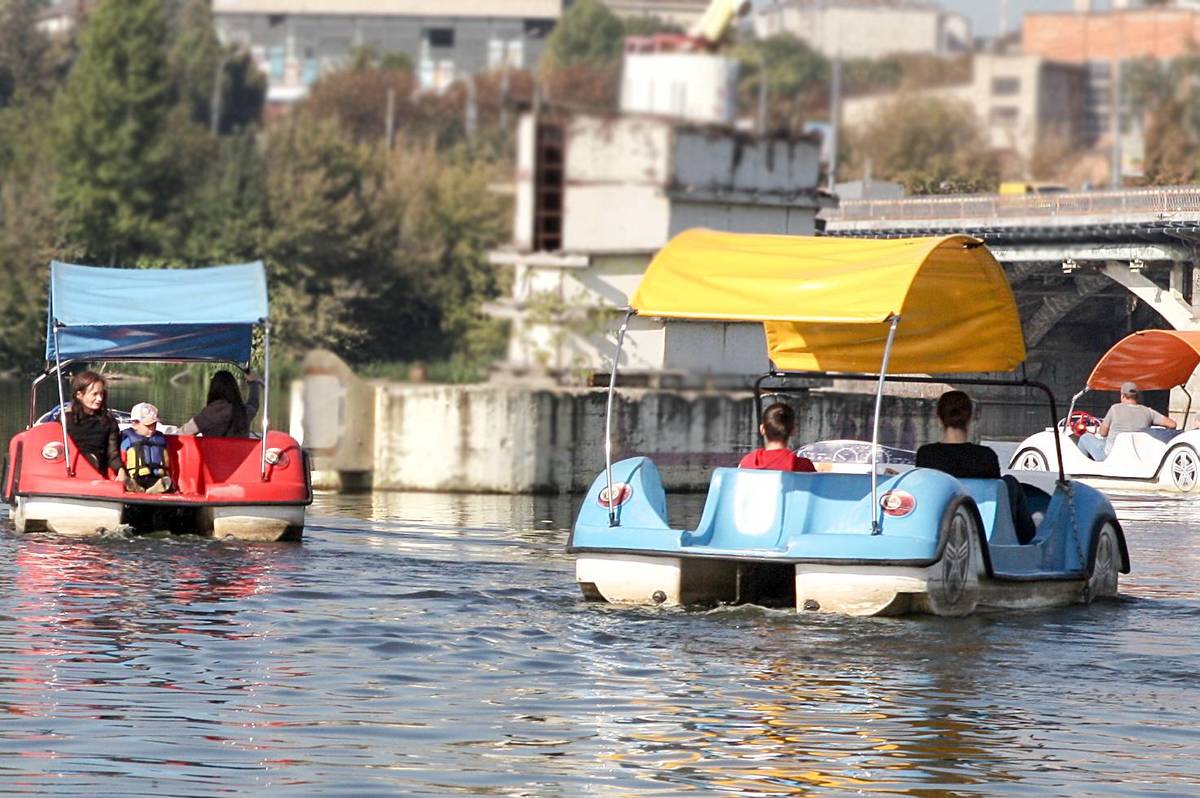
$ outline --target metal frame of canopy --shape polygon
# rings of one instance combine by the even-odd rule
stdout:
[[[617,334],[616,351],[608,389],[605,428],[605,467],[610,525],[617,525],[612,478],[612,409],[623,343],[632,314],[699,321],[763,322],[772,369],[790,368],[801,374],[838,373],[861,375],[878,362],[872,441],[871,496],[874,507],[878,493],[877,454],[883,388],[895,352],[898,368],[906,372],[960,373],[1009,370],[1024,360],[1025,352],[1015,303],[1003,271],[978,240],[962,235],[885,241],[743,234],[695,229],[678,234],[655,256],[631,300]],[[902,314],[914,319],[898,339]],[[966,336],[980,344],[966,349],[957,345]],[[872,517],[872,533],[880,533],[879,519]]]
[[[606,462],[605,466],[610,526],[616,526],[616,503],[613,496],[611,472],[611,418],[616,379],[623,342],[627,330],[629,318],[637,311],[629,307],[618,332],[617,347],[610,379],[606,408],[605,449]],[[878,436],[883,387],[896,331],[900,320],[898,314],[890,317],[888,333],[883,353],[876,394],[872,440],[871,485],[872,507],[876,507],[877,485],[878,481],[877,464]],[[872,534],[878,534],[880,530],[879,520],[872,513]],[[756,406],[756,414],[761,413],[761,409]]]
[[[67,405],[63,389],[63,368],[78,362],[90,360],[105,362],[175,363],[196,362],[227,362],[208,359],[108,358],[101,357],[86,359],[74,358],[63,361],[59,356],[59,347],[56,339],[55,367],[47,369],[32,382],[31,391],[29,427],[36,419],[36,398],[38,384],[52,375],[56,375],[60,408],[59,419],[63,437],[65,467],[69,476],[75,477],[70,454],[70,437],[67,431],[65,415],[61,410]],[[267,479],[266,439],[269,428],[270,384],[270,322],[266,319],[261,319],[258,326],[263,329],[264,339],[263,399],[260,456],[260,474],[263,481]],[[247,366],[229,361],[244,373],[249,370]],[[54,327],[56,338],[58,330],[62,326],[56,323]]]
[[[1053,425],[1057,424],[1057,402],[1050,388],[1044,383],[1023,378],[1019,380],[1003,380],[983,378],[936,377],[921,375],[891,375],[890,381],[898,383],[923,384],[942,384],[1029,388],[1041,391],[1047,396]],[[866,373],[831,372],[796,372],[770,371],[756,379],[754,385],[756,408],[761,415],[762,387],[763,381],[774,378],[795,379],[838,379],[872,381],[879,380],[882,385],[882,375]],[[1065,472],[1062,465],[1061,441],[1056,436],[1055,440],[1059,463],[1059,481],[1065,481]],[[872,439],[874,465],[875,449],[878,445],[878,440]],[[776,392],[790,392],[787,387],[779,387]]]
[[[757,378],[754,384],[756,418],[761,415],[762,382],[770,378],[841,379],[872,381],[877,382],[871,441],[871,477],[872,507],[876,506],[878,471],[879,428],[884,384],[888,378],[887,367],[896,330],[901,318],[894,315],[889,325],[889,333],[882,358],[881,369],[877,374],[861,372],[791,372],[773,370]],[[628,307],[618,330],[616,348],[607,394],[605,425],[605,466],[610,526],[616,526],[616,503],[613,498],[611,470],[612,458],[611,420],[616,381],[622,347],[629,320],[637,312]],[[1052,427],[1057,425],[1057,404],[1051,389],[1043,383],[1026,379],[1016,380],[1001,380],[982,378],[956,378],[952,380],[920,375],[891,375],[892,382],[924,384],[942,384],[948,382],[965,385],[1030,388],[1044,392],[1049,400]],[[1061,442],[1056,434],[1055,443],[1059,468],[1058,480],[1065,483]],[[872,514],[872,534],[878,534],[880,530],[878,519]]]
[[[47,340],[47,360],[53,344],[53,363],[33,382],[30,409],[30,426],[35,419],[37,385],[52,374],[57,378],[60,409],[66,407],[62,370],[73,363],[90,361],[159,363],[186,362],[232,363],[244,372],[248,370],[252,349],[254,327],[263,329],[264,387],[260,475],[266,481],[270,388],[270,336],[265,271],[261,262],[191,269],[123,269],[51,262]],[[74,476],[65,416],[59,413],[68,476]],[[62,333],[77,329],[81,342],[73,342],[64,361]],[[121,303],[126,295],[152,297],[146,301]],[[216,337],[235,333],[233,340]],[[244,362],[231,356],[245,356]]]

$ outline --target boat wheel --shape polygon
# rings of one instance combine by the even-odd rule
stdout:
[[[1020,452],[1014,460],[1012,467],[1015,470],[1038,471],[1044,471],[1048,470],[1047,459],[1041,451],[1036,449],[1027,449]]]
[[[1112,522],[1108,520],[1097,532],[1098,538],[1096,542],[1091,571],[1087,584],[1087,600],[1117,596],[1119,573],[1121,565],[1121,558],[1116,531]]]
[[[969,500],[960,500],[943,521],[942,533],[944,540],[941,560],[933,568],[929,583],[927,596],[931,611],[936,615],[957,616],[966,615],[973,611],[978,600],[979,590],[976,573],[977,561],[976,549],[979,535],[976,518]]]
[[[943,561],[942,585],[943,599],[950,605],[955,605],[961,600],[968,576],[970,560],[970,544],[968,536],[969,516],[960,511],[953,516],[950,524]]]
[[[1195,450],[1188,446],[1182,446],[1169,453],[1166,464],[1172,485],[1179,491],[1188,492],[1194,489],[1200,476],[1200,459]]]

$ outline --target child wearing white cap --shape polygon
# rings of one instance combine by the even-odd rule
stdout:
[[[133,406],[130,412],[132,426],[122,432],[121,451],[127,474],[126,489],[137,492],[160,493],[172,491],[174,487],[168,472],[167,438],[156,428],[159,420],[157,408],[152,403],[142,402]]]

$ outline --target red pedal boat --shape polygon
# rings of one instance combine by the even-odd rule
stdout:
[[[268,541],[300,538],[312,492],[306,455],[292,436],[268,428],[269,388],[264,392],[261,429],[254,438],[166,435],[172,493],[137,493],[100,473],[78,450],[59,413],[34,419],[38,385],[53,377],[58,384],[59,405],[65,405],[64,371],[78,362],[219,362],[248,369],[255,329],[262,329],[265,373],[269,387],[270,334],[265,274],[261,263],[181,270],[99,268],[52,262],[45,371],[32,382],[30,427],[10,440],[0,487],[18,533],[44,531],[75,535],[99,534],[131,527],[139,531],[163,528],[238,539]]]

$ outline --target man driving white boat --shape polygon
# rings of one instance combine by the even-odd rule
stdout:
[[[1153,426],[1159,426],[1174,430],[1178,426],[1174,420],[1140,403],[1139,398],[1139,388],[1135,382],[1127,381],[1120,388],[1120,402],[1111,406],[1101,423],[1098,432],[1099,437],[1105,439],[1103,456],[1107,458],[1118,435],[1127,432],[1145,432]]]

